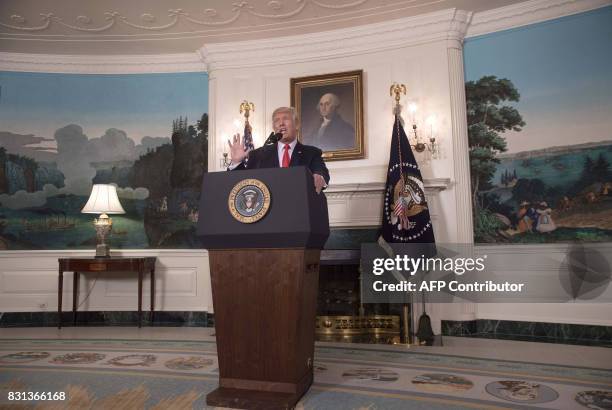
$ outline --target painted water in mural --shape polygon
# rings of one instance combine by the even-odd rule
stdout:
[[[113,215],[113,229],[109,242],[111,248],[200,248],[195,231],[202,176],[207,168],[208,117],[207,112],[207,77],[201,74],[98,75],[81,76],[75,75],[15,73],[0,73],[0,249],[94,249],[96,241],[91,215],[80,213],[95,182],[116,184],[125,215]]]
[[[612,58],[606,38],[612,37],[612,6],[595,11],[468,40],[465,47],[466,92],[475,242],[483,243],[536,243],[612,241],[612,116]]]
[[[598,143],[580,144],[498,156],[499,162],[493,175],[490,189],[479,191],[479,196],[494,213],[500,224],[499,233],[521,242],[580,241],[608,241],[612,239],[612,176],[611,172],[612,156],[612,140]]]

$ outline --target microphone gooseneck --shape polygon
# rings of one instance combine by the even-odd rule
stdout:
[[[272,132],[267,139],[264,144],[265,145],[269,145],[274,144],[279,141],[282,137],[283,136],[282,133],[276,133]]]

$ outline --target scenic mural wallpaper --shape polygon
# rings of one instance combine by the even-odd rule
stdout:
[[[94,215],[80,214],[94,183],[112,183],[117,185],[119,198],[127,214],[113,216],[113,231],[109,242],[112,248],[200,248],[195,232],[202,176],[207,168],[208,106],[208,76],[204,73],[89,75],[0,72],[0,249],[16,250],[55,249],[94,249],[96,241],[92,220]]]
[[[612,6],[581,14],[466,40],[464,56],[475,241],[479,243],[536,243],[612,241],[612,58],[609,40],[612,36]]]

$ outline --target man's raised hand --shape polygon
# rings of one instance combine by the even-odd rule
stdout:
[[[238,164],[242,162],[246,158],[248,154],[245,150],[244,140],[239,134],[235,134],[232,139],[233,140],[228,140],[228,144],[230,149],[230,158],[232,164]]]

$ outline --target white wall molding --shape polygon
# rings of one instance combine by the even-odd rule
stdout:
[[[489,266],[499,280],[510,279],[521,282],[521,278],[527,278],[536,289],[544,289],[543,286],[554,290],[555,294],[562,294],[563,290],[560,278],[565,274],[569,275],[568,256],[572,249],[584,245],[557,243],[559,244],[519,245],[480,245],[473,247],[479,255],[487,254],[496,258],[489,257]],[[612,299],[612,285],[608,282],[605,288],[595,289],[589,293],[593,299],[580,299],[563,303],[478,303],[476,313],[476,319],[509,320],[539,322],[585,324],[612,326],[609,304]],[[607,261],[608,266],[612,266],[612,243],[590,243],[584,246],[584,251],[587,256],[587,261],[592,259],[600,269],[604,268],[603,261]],[[507,298],[500,298],[500,302],[512,302]],[[538,302],[544,302],[544,295],[537,298]]]
[[[58,258],[67,257],[93,257],[93,250],[43,250],[39,251],[0,251],[0,312],[35,311],[57,311]],[[213,311],[208,252],[204,250],[168,249],[158,250],[148,249],[112,251],[114,256],[157,256],[156,273],[156,311]],[[100,272],[81,275],[79,295],[80,302],[84,301],[88,291],[92,289],[91,294],[79,309],[92,311],[137,310],[137,275],[133,274],[126,275]],[[63,310],[71,310],[72,282],[72,272],[64,272]],[[150,279],[148,274],[144,276],[143,295],[143,309],[148,310]]]
[[[205,72],[207,67],[197,52],[177,54],[149,55],[70,55],[48,54],[29,54],[0,52],[0,71],[90,74],[127,74],[152,73],[201,72]]]
[[[452,143],[454,156],[453,160],[456,198],[457,238],[457,243],[473,243],[473,223],[471,201],[471,193],[469,153],[464,75],[463,66],[463,53],[461,48],[455,48],[452,44],[447,50],[449,66],[449,80],[451,111]]]
[[[592,10],[603,7],[612,5],[611,0],[531,0],[525,2],[481,12],[475,13],[468,28],[466,37],[472,37],[532,24]]]
[[[440,11],[379,23],[302,35],[247,41],[207,44],[201,48],[200,52],[210,71],[217,69],[240,68],[305,62],[358,55],[406,47],[443,40],[463,41],[471,16],[470,12],[454,9]]]

